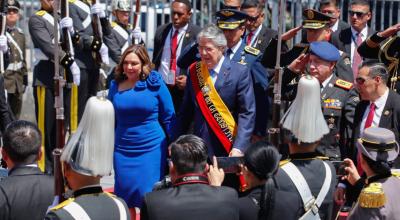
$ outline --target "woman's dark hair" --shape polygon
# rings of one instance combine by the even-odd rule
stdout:
[[[385,161],[374,161],[371,159],[362,154],[361,154],[363,158],[366,162],[369,167],[375,174],[380,175],[388,175],[391,173],[391,169],[392,163]]]
[[[268,216],[268,210],[270,210],[272,205],[271,201],[274,201],[274,191],[275,185],[273,177],[277,171],[279,167],[279,162],[281,157],[276,148],[268,143],[269,142],[261,141],[253,144],[246,150],[244,156],[243,160],[244,164],[250,172],[252,172],[255,176],[261,180],[266,180],[266,182],[263,189],[262,196],[260,200],[260,211],[259,216]]]
[[[136,54],[139,58],[142,64],[142,69],[139,78],[141,80],[146,80],[147,77],[153,68],[153,64],[152,64],[146,49],[143,45],[139,44],[135,45],[132,45],[127,48],[122,55],[119,63],[116,67],[115,72],[115,80],[118,84],[119,83],[127,79],[126,75],[124,73],[123,65],[126,58],[128,54],[132,53]]]

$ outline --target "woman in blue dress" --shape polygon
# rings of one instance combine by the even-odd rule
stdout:
[[[111,82],[108,98],[114,104],[116,120],[114,161],[115,181],[115,194],[125,200],[132,213],[135,207],[141,207],[144,194],[151,191],[154,184],[164,176],[164,168],[166,163],[167,139],[170,129],[172,123],[175,119],[174,109],[171,96],[159,73],[155,71],[151,71],[152,64],[145,48],[140,45],[132,45],[122,54],[121,61],[116,68],[115,80]]]

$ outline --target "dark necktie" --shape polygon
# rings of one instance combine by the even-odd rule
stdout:
[[[231,48],[228,48],[226,52],[226,56],[230,61],[230,57],[233,52]]]

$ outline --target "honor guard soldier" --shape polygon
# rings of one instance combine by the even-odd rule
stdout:
[[[133,38],[137,43],[143,43],[141,36],[141,32],[140,27],[136,27],[133,31],[129,22],[130,10],[130,2],[127,0],[114,0],[112,3],[112,13],[115,19],[111,24],[112,32],[110,35],[104,36],[104,41],[109,49],[109,55],[111,59],[111,66],[112,70],[107,79],[107,89],[109,83],[114,77],[114,69],[115,65],[119,63],[121,58],[121,55],[132,42]]]
[[[54,48],[58,40],[54,39],[54,19],[52,15],[53,11],[53,5],[54,1],[46,0],[41,0],[41,9],[33,14],[29,20],[29,31],[34,47],[34,55],[37,62],[34,67],[33,74],[33,93],[35,101],[35,109],[38,126],[42,135],[42,158],[39,162],[39,166],[41,170],[50,173],[53,171],[53,159],[52,152],[56,145],[55,138],[56,140],[56,112],[54,106],[54,77],[55,73],[54,66]],[[72,74],[74,84],[79,86],[80,80],[80,71],[78,65],[70,55],[59,49],[60,64],[65,68],[69,68]],[[72,23],[65,22],[65,18],[63,22],[68,24],[59,25],[61,27],[72,28]],[[64,71],[64,69],[60,67],[60,71]]]
[[[303,12],[303,24],[302,28],[306,29],[306,37],[307,43],[301,43],[294,45],[294,47],[286,53],[281,54],[281,66],[285,66],[289,64],[301,54],[305,52],[309,49],[309,44],[316,41],[329,41],[332,33],[329,24],[331,17],[318,11],[311,9],[305,9]],[[340,58],[337,62],[335,69],[336,69],[335,74],[340,78],[350,82],[354,81],[353,73],[350,59],[347,53],[342,52],[344,51],[340,51]],[[265,67],[270,68],[275,68],[276,62],[277,38],[273,38],[265,50],[264,55],[261,61]],[[301,28],[295,28],[283,34],[283,39],[288,40],[295,36],[300,29]]]
[[[396,171],[390,169],[390,163],[394,161],[398,156],[399,152],[399,146],[395,138],[395,134],[388,129],[377,127],[370,127],[365,130],[358,141],[357,146],[358,152],[361,154],[360,159],[361,165],[367,177],[366,179],[360,177],[354,164],[351,160],[346,160],[346,168],[347,174],[345,178],[350,181],[357,182],[361,182],[365,185],[361,192],[357,202],[349,216],[348,220],[377,219],[398,219],[400,215],[399,205],[400,203],[400,174]]]
[[[77,130],[73,135],[63,150],[61,157],[63,164],[63,173],[68,186],[73,192],[73,197],[50,209],[45,218],[46,219],[58,219],[62,220],[77,219],[111,219],[130,220],[130,215],[127,206],[123,200],[109,193],[103,192],[100,182],[101,177],[106,176],[111,174],[112,170],[114,143],[114,111],[112,103],[104,97],[91,97],[88,101],[81,121]]]
[[[330,219],[332,215],[333,201],[333,191],[335,187],[335,169],[329,161],[323,161],[327,158],[321,158],[315,150],[323,136],[329,133],[329,129],[324,119],[320,105],[320,84],[317,79],[309,75],[305,75],[299,81],[297,95],[295,99],[283,117],[281,122],[283,131],[289,144],[289,150],[290,154],[289,159],[280,162],[280,167],[275,176],[275,181],[274,196],[266,200],[267,207],[268,219]]]
[[[266,136],[266,129],[268,117],[269,103],[267,93],[268,82],[267,71],[262,65],[260,61],[262,55],[258,49],[246,45],[245,41],[242,38],[246,29],[245,23],[248,16],[246,13],[232,9],[224,9],[216,13],[217,19],[217,26],[223,31],[227,41],[227,49],[225,55],[226,58],[243,65],[247,66],[250,70],[253,81],[253,85],[256,104],[256,112],[255,127],[253,133],[253,142]]]
[[[78,103],[77,112],[73,111],[77,107],[72,104],[70,105],[71,110],[70,127],[71,131],[74,132],[78,122],[82,116],[88,98],[97,94],[99,80],[100,68],[102,63],[108,66],[109,60],[108,47],[103,42],[102,37],[112,34],[110,24],[106,16],[104,6],[99,1],[93,5],[86,0],[69,0],[69,12],[73,22],[73,28],[70,35],[74,35],[73,39],[75,54],[75,59],[81,71],[81,82],[77,90],[73,88],[71,95],[71,103]],[[98,27],[95,29],[92,27]],[[73,117],[77,115],[79,117]]]
[[[355,103],[351,106],[346,106],[349,110],[342,116],[342,110],[347,100],[359,102],[357,91],[352,90],[353,84],[337,77],[335,73],[335,63],[339,60],[340,56],[339,52],[335,46],[325,41],[317,41],[311,43],[309,47],[309,53],[301,55],[288,66],[284,71],[282,79],[282,91],[284,99],[292,100],[296,94],[298,86],[296,82],[290,82],[294,79],[298,78],[307,65],[309,65],[308,74],[316,77],[320,84],[321,100],[321,105],[324,117],[329,128],[329,133],[322,138],[316,151],[333,160],[341,160],[342,154],[345,155],[345,151],[339,143],[340,133],[340,128],[342,117],[346,117],[346,120],[352,121],[354,115]]]
[[[17,23],[20,17],[19,10],[20,12],[20,5],[18,1],[14,0],[9,0],[7,3],[7,14],[6,18],[7,29],[5,34],[8,40],[9,44],[10,51],[9,58],[9,62],[8,66],[5,66],[4,81],[5,88],[7,91],[7,99],[12,111],[17,119],[19,118],[21,110],[22,104],[22,96],[24,92],[28,82],[27,75],[27,71],[25,57],[25,35],[20,28],[16,27],[16,23]]]
[[[400,30],[400,23],[397,24],[386,29],[384,31],[378,32],[372,35],[358,47],[358,51],[361,56],[365,58],[372,59],[378,59],[386,65],[388,69],[389,73],[388,87],[392,90],[400,94],[400,84],[399,65],[400,53],[398,52],[400,47],[400,37],[395,34]]]

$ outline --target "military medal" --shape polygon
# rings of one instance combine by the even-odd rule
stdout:
[[[208,94],[210,91],[210,87],[208,85],[204,85],[201,89],[202,93],[204,94]]]

